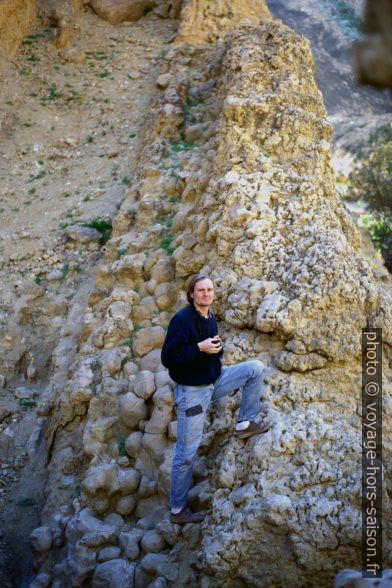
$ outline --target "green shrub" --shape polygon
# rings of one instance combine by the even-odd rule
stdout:
[[[388,224],[385,220],[379,219],[370,214],[364,214],[360,219],[359,225],[365,227],[369,231],[372,241],[376,249],[380,250],[384,244],[388,243],[392,237],[392,225]]]
[[[387,248],[391,250],[392,244],[392,122],[380,129],[370,137],[367,148],[361,151],[356,158],[354,168],[349,177],[348,188],[350,197],[363,200],[367,205],[367,214],[363,216],[361,221],[362,225],[368,228],[374,244],[379,249]]]

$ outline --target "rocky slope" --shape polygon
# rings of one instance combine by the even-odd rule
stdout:
[[[226,1],[212,13],[206,0],[185,3],[176,42],[165,52],[132,172],[132,179],[113,223],[113,235],[102,250],[93,244],[85,262],[91,263],[91,274],[55,321],[56,333],[45,356],[50,370],[29,360],[42,347],[32,343],[34,323],[20,353],[25,326],[18,323],[16,343],[9,332],[2,351],[9,367],[3,382],[12,391],[24,379],[34,381],[34,368],[41,376],[37,410],[40,417],[26,461],[48,466],[39,507],[39,525],[31,537],[38,575],[31,587],[106,586],[257,586],[326,587],[341,567],[360,567],[361,524],[360,471],[360,334],[367,321],[384,329],[384,367],[387,371],[392,333],[391,279],[385,269],[362,255],[359,233],[336,194],[331,166],[331,133],[321,94],[315,83],[309,42],[272,18],[262,2],[256,5],[264,19],[259,25],[243,19],[240,7],[234,24],[228,19]],[[171,526],[168,516],[169,473],[176,432],[171,380],[160,362],[160,349],[171,314],[184,303],[184,282],[189,275],[202,269],[211,273],[217,286],[216,308],[227,364],[255,356],[265,362],[269,392],[261,404],[275,422],[270,432],[245,442],[234,438],[233,429],[240,398],[239,392],[212,405],[207,417],[206,432],[195,468],[192,504],[210,512],[203,525]],[[390,523],[391,451],[387,437],[384,445],[385,475],[384,503],[387,537]],[[20,284],[24,315],[34,308],[35,290]],[[390,428],[389,388],[385,385],[384,428]],[[72,238],[66,246],[75,249]]]
[[[329,120],[334,128],[334,148],[339,151],[337,159],[346,151],[354,153],[367,142],[370,133],[390,119],[391,107],[391,98],[388,90],[383,91],[356,84],[353,71],[352,43],[360,38],[360,25],[364,2],[335,2],[328,0],[290,0],[286,1],[270,0],[269,7],[274,17],[279,18],[299,33],[306,36],[310,41],[315,61],[315,78],[318,86],[322,92]],[[342,167],[337,160],[336,168]]]

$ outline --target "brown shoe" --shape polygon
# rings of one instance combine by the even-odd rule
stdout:
[[[193,513],[189,507],[184,507],[179,513],[175,514],[171,512],[170,515],[170,521],[174,524],[198,523],[203,521],[206,515],[202,513]]]
[[[236,432],[235,433],[238,438],[243,439],[250,437],[257,434],[263,433],[267,431],[271,428],[273,423],[270,421],[268,421],[264,424],[260,424],[254,421],[250,421],[250,422],[247,428]]]

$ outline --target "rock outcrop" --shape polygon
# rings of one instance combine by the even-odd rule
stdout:
[[[245,0],[242,2],[230,2],[230,0],[218,0],[212,3],[208,0],[186,0],[183,5],[181,15],[181,21],[176,41],[180,43],[188,43],[195,44],[203,42],[213,42],[224,36],[227,31],[232,29],[238,25],[243,17],[256,24],[261,20],[265,21],[272,18],[269,10],[264,0],[251,1]]]
[[[355,64],[354,69],[358,82],[372,85],[383,88],[392,86],[392,3],[388,0],[382,0],[376,3],[367,0],[365,4],[363,23],[363,30],[364,36],[359,42],[355,43],[353,48],[355,59]]]
[[[37,0],[1,0],[0,5],[0,53],[7,54],[16,50],[19,46],[23,38],[27,33],[35,21],[37,12]]]

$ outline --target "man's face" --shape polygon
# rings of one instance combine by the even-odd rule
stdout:
[[[193,298],[195,306],[203,307],[210,306],[212,303],[214,295],[214,289],[212,281],[209,279],[202,279],[196,283],[193,293]]]

